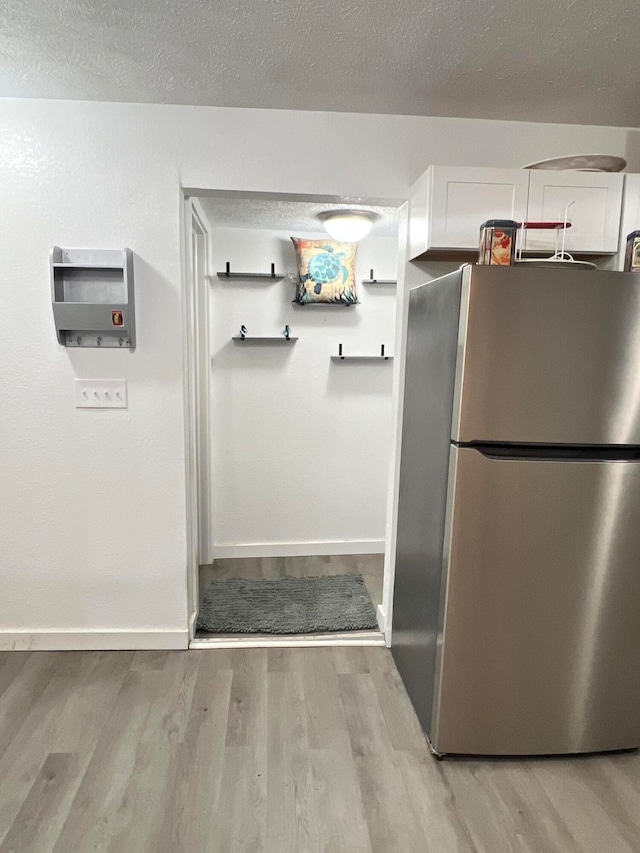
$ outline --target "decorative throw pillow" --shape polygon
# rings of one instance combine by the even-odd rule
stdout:
[[[358,302],[356,291],[355,272],[356,244],[327,240],[309,240],[291,237],[296,250],[298,267],[298,282],[295,301],[302,304],[315,303],[354,304]]]

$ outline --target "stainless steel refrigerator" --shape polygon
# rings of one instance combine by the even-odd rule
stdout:
[[[599,271],[468,266],[410,292],[398,515],[392,653],[434,753],[515,755],[592,752],[640,746],[640,275]]]

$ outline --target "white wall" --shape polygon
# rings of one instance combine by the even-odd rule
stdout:
[[[382,342],[388,355],[393,355],[395,316],[395,287],[360,285],[373,266],[377,278],[397,278],[398,238],[369,236],[358,244],[356,266],[359,306],[292,306],[296,286],[289,280],[273,282],[212,279],[211,285],[213,482],[216,556],[272,556],[313,553],[382,552],[391,439],[392,360],[369,363],[330,361],[342,342],[346,354],[378,354]],[[296,264],[290,231],[273,231],[250,228],[216,228],[212,233],[213,270],[223,270],[228,259],[232,270],[267,271],[275,261],[277,270],[295,276]],[[299,340],[291,345],[237,343],[231,340],[243,323],[251,335],[279,335],[287,323]],[[295,235],[323,239],[323,233]]]
[[[549,156],[592,150],[628,156],[632,169],[640,170],[640,134],[625,129],[387,116],[5,99],[0,101],[0,317],[0,386],[3,392],[0,425],[0,481],[3,491],[0,518],[0,628],[5,646],[141,644],[185,644],[187,631],[186,561],[180,269],[179,183],[187,187],[396,198],[405,197],[410,185],[429,163],[516,166]],[[138,348],[136,353],[66,350],[56,344],[48,288],[48,249],[54,244],[70,247],[130,247],[134,250],[138,311]],[[128,411],[77,411],[73,408],[72,377],[125,377],[130,385]]]

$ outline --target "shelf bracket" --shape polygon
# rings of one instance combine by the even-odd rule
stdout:
[[[379,285],[396,285],[398,281],[394,280],[390,280],[376,279],[374,275],[374,270],[373,267],[370,271],[370,279],[362,279],[362,284]]]

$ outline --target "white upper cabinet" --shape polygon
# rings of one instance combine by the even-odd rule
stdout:
[[[528,190],[528,172],[524,170],[465,167],[449,167],[431,166],[415,185],[412,191],[410,217],[410,258],[415,258],[429,251],[457,251],[477,248],[479,244],[479,230],[482,223],[489,219],[509,219],[522,220],[526,217]]]
[[[620,174],[588,172],[530,170],[528,220],[563,220],[566,206],[571,204],[567,216],[573,225],[566,232],[565,247],[568,252],[600,254],[616,253],[618,248],[621,217],[624,176]],[[526,251],[554,251],[556,243],[555,232],[531,231],[526,234]]]
[[[480,224],[489,219],[536,220],[557,220],[563,218],[566,205],[574,201],[568,214],[573,226],[567,231],[565,247],[567,251],[582,254],[614,254],[618,249],[624,176],[620,174],[465,167],[449,167],[431,166],[412,187],[409,226],[410,259],[415,259],[427,253],[434,256],[478,250]],[[553,252],[555,248],[555,232],[531,231],[527,233],[526,250],[530,252]]]

